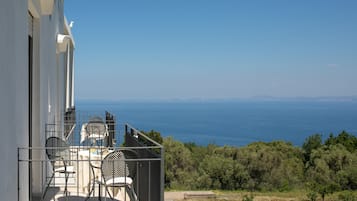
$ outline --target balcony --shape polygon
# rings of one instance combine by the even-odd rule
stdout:
[[[18,187],[19,191],[26,191],[21,184],[27,180],[22,178],[30,177],[30,198],[35,201],[40,200],[49,201],[56,200],[61,201],[67,200],[71,201],[90,200],[150,201],[164,201],[164,151],[162,146],[128,124],[124,125],[124,146],[117,146],[115,135],[117,131],[116,119],[110,114],[106,112],[105,123],[107,132],[105,138],[97,139],[83,139],[83,129],[89,118],[81,118],[77,113],[75,122],[72,118],[67,119],[67,125],[49,124],[46,125],[46,145],[50,144],[55,146],[31,147],[22,147],[18,148]],[[49,142],[49,139],[61,139],[63,143],[53,142]],[[52,158],[51,154],[57,156]],[[63,129],[63,133],[58,131]],[[120,181],[116,183],[111,181]]]

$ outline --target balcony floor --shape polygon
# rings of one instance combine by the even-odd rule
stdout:
[[[67,196],[63,194],[63,189],[62,189],[58,187],[50,187],[47,192],[45,197],[43,201],[85,201],[87,197],[87,194],[81,193],[79,193],[74,189],[69,188],[68,190],[69,192]],[[100,201],[98,200],[104,201],[108,200],[109,201],[125,201],[125,199],[116,199],[112,200],[107,194],[107,196],[103,195],[100,197],[98,197],[98,193],[96,192],[94,193],[97,195],[91,195],[88,199],[88,201]],[[39,197],[33,197],[33,201],[42,201],[41,198]],[[131,200],[127,199],[127,201]],[[102,194],[104,194],[103,191]]]

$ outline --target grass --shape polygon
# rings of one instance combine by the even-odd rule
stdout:
[[[253,192],[253,195],[260,196],[269,196],[286,197],[297,197],[301,196],[306,195],[307,192],[303,190],[293,190],[295,191],[290,191],[282,192],[276,191],[270,192],[272,191],[262,192]],[[222,191],[218,190],[220,191],[213,191],[217,194],[249,194],[252,192],[244,191]]]
[[[245,191],[222,191],[218,190],[213,192],[217,193],[215,194],[218,196],[214,199],[206,199],[202,198],[198,199],[187,199],[183,201],[242,201],[244,195],[251,195],[251,193],[254,197],[254,201],[308,201],[307,196],[308,191],[298,190],[286,192],[253,192],[253,193]],[[343,192],[336,192],[335,194],[329,195],[325,198],[325,201],[339,201],[338,197],[341,193],[345,193]],[[352,193],[357,199],[357,191],[352,191]],[[322,200],[319,196],[318,201]]]

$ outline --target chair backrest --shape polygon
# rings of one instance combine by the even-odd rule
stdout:
[[[112,178],[121,177],[129,177],[134,178],[136,174],[137,161],[132,160],[128,162],[128,159],[137,159],[137,154],[135,151],[131,150],[115,150],[107,155],[102,161],[101,167],[102,175],[105,181],[106,181]]]
[[[90,119],[86,127],[86,130],[90,137],[91,134],[101,135],[104,135],[106,131],[106,127],[104,121],[99,117],[94,117]]]
[[[68,159],[69,159],[70,153],[69,145],[59,137],[49,137],[46,141],[46,152],[47,156],[51,161],[52,162],[56,160],[60,160],[64,161]]]

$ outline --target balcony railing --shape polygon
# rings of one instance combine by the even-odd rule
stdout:
[[[30,186],[29,190],[33,200],[111,200],[110,197],[114,197],[114,200],[127,201],[131,201],[135,200],[131,193],[130,189],[135,193],[138,201],[164,201],[164,150],[162,146],[126,123],[125,128],[125,146],[114,146],[116,129],[115,119],[111,114],[107,113],[106,120],[108,135],[103,144],[91,144],[88,142],[81,142],[81,128],[83,123],[78,121],[78,115],[74,125],[76,128],[71,129],[73,133],[66,136],[61,136],[59,131],[62,127],[55,124],[50,124],[46,125],[46,139],[53,137],[65,139],[69,146],[65,156],[51,158],[48,154],[57,150],[61,151],[64,150],[63,146],[44,147],[22,147],[18,148],[18,187],[19,191],[27,191],[22,187],[31,170]],[[123,153],[124,158],[111,158],[113,168],[122,165],[123,174],[127,175],[122,182],[126,183],[131,183],[131,189],[124,186],[108,186],[108,180],[112,179],[113,182],[116,178],[115,175],[106,177],[104,162],[112,153]],[[55,171],[62,166],[67,172]],[[128,152],[135,153],[133,157],[129,157]],[[65,166],[62,159],[65,158]]]
[[[142,147],[138,152],[140,157],[149,159],[153,159],[141,163],[141,167],[138,172],[139,177],[141,178],[136,185],[138,189],[142,189],[138,193],[139,197],[144,201],[154,201],[159,200],[163,201],[164,193],[164,150],[163,146],[159,144],[126,123],[125,128],[125,147]]]

